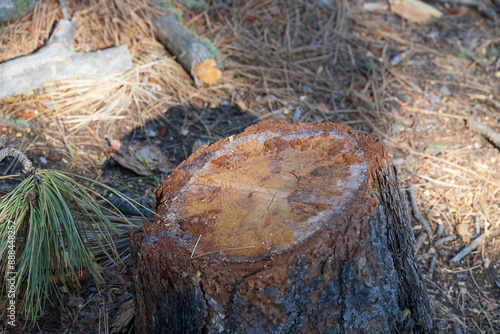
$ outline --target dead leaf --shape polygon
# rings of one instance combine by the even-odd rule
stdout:
[[[388,147],[392,147],[407,151],[412,152],[413,150],[409,145],[408,143],[402,141],[398,138],[392,137],[393,138],[383,139],[383,143]]]
[[[154,146],[138,144],[128,146],[123,144],[116,140],[110,140],[111,147],[118,147],[118,150],[112,154],[112,158],[120,165],[135,172],[136,174],[146,176],[150,175],[148,168],[136,157],[139,156],[143,161],[148,163],[152,171],[159,171],[163,173],[170,173],[175,169],[175,165],[171,163],[158,147]]]
[[[317,106],[318,110],[320,110],[322,112],[326,112],[330,110],[329,106],[328,106],[324,104],[320,104]]]
[[[484,300],[482,303],[483,307],[485,308],[487,312],[489,312],[493,311],[496,307],[496,299],[494,298],[490,298],[492,299]]]
[[[439,18],[443,15],[440,11],[433,7],[421,1],[417,0],[390,0],[390,6],[391,12],[392,12],[412,22],[415,22],[419,24],[426,24],[431,17]]]
[[[34,112],[21,112],[16,114],[17,117],[26,118],[30,118],[34,117],[38,115],[38,113]]]
[[[216,68],[217,63],[212,59],[207,59],[197,66],[195,72],[195,76],[204,83],[209,84],[207,85],[212,85],[220,79],[222,75],[220,70]]]
[[[129,324],[134,317],[135,311],[135,307],[132,299],[128,299],[130,300],[125,301],[119,309],[116,314],[116,316],[111,326],[111,333],[122,333],[126,332]]]
[[[240,110],[244,112],[248,110],[248,108],[244,102],[240,99],[239,98],[235,100],[236,105],[240,108]]]
[[[111,280],[113,280],[117,283],[121,285],[125,285],[126,283],[126,282],[122,275],[118,271],[112,270],[108,270],[106,271],[105,272],[106,276]]]
[[[119,140],[113,139],[109,139],[109,144],[111,147],[112,148],[117,151],[120,150],[121,146],[121,142]]]
[[[70,297],[68,301],[68,302],[67,306],[72,307],[80,307],[84,304],[85,300],[81,297]]]
[[[163,125],[161,125],[159,135],[160,137],[164,137],[165,136],[167,131],[167,127]]]

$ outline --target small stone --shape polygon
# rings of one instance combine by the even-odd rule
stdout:
[[[398,166],[403,165],[406,163],[406,159],[402,158],[394,158],[392,159],[393,163],[394,164]]]
[[[475,140],[474,144],[473,144],[476,149],[480,149],[482,148],[482,144],[480,142],[476,141]]]
[[[429,101],[434,104],[441,104],[443,103],[440,97],[437,96],[433,94],[430,94],[429,97]]]
[[[401,63],[410,52],[409,50],[405,50],[393,56],[390,60],[390,64],[393,66],[395,66]]]
[[[313,91],[311,87],[309,85],[305,84],[303,86],[303,91],[307,93],[313,93]]]
[[[47,159],[44,157],[40,157],[40,160],[41,164],[47,164]]]
[[[335,101],[339,101],[340,99],[340,95],[335,92],[331,92],[331,98]]]
[[[392,95],[403,102],[403,103],[407,103],[408,102],[408,98],[403,93],[397,92],[391,92],[390,94]]]
[[[403,125],[401,124],[397,124],[394,126],[394,130],[397,132],[404,132],[406,129],[407,128]]]
[[[295,122],[298,122],[300,120],[301,112],[300,108],[298,107],[297,106],[294,110],[293,117],[292,117]]]
[[[445,86],[442,86],[440,90],[440,93],[446,96],[450,96],[451,94],[450,90]]]

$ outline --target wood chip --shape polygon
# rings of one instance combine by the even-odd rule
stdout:
[[[435,18],[439,18],[443,15],[440,11],[433,7],[421,1],[417,0],[391,0],[390,3],[391,12],[392,12],[412,22],[415,22],[419,24],[427,24],[431,17]]]
[[[70,297],[68,301],[67,306],[72,307],[81,307],[85,301],[82,297]]]
[[[134,317],[135,313],[135,308],[134,304],[133,299],[128,299],[130,300],[125,301],[117,312],[117,314],[111,326],[111,333],[123,333],[127,332],[127,328],[129,324]]]

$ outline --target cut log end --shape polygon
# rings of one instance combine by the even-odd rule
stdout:
[[[278,253],[300,244],[318,230],[324,228],[329,218],[350,201],[360,186],[366,179],[366,165],[363,151],[349,134],[332,129],[323,131],[309,130],[286,134],[271,130],[225,141],[215,150],[210,150],[208,154],[187,161],[182,168],[193,172],[183,186],[170,194],[169,200],[162,202],[168,207],[164,222],[169,234],[182,241],[182,246],[189,250],[195,249],[193,256],[200,256],[204,254],[233,255],[242,260],[256,256]]]

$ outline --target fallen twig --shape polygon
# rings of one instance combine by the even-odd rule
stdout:
[[[16,149],[12,148],[2,148],[4,149],[0,149],[0,161],[2,161],[5,157],[10,156],[15,158],[19,161],[20,161],[23,166],[28,173],[30,173],[37,169],[33,167],[31,161],[20,151]]]
[[[415,247],[417,252],[419,250],[425,241],[427,237],[427,233],[425,233],[421,232],[416,238],[416,245]]]
[[[464,248],[449,261],[453,264],[456,264],[473,250],[477,248],[482,242],[484,239],[484,235],[482,235],[477,238],[474,241]]]
[[[432,280],[433,275],[437,261],[436,256],[432,257],[429,266],[427,276],[429,280]]]
[[[57,24],[53,33],[48,40],[47,44],[32,54],[14,59],[0,64],[0,99],[26,92],[39,87],[48,82],[69,78],[86,78],[98,75],[103,75],[125,71],[132,68],[131,58],[126,45],[88,53],[72,51],[71,46],[75,33],[76,17],[71,20],[60,20]]]
[[[483,3],[483,2],[476,0],[434,0],[432,1],[442,3],[446,3],[450,4],[451,3],[459,5],[471,6],[475,6],[481,8],[481,12],[489,18],[492,19],[497,16],[497,14],[494,9],[490,8]]]
[[[444,225],[442,224],[438,224],[435,234],[435,237],[437,237],[441,236],[444,231]]]
[[[193,256],[200,240],[203,234],[200,234],[200,235],[193,249],[191,254],[191,258],[193,258]]]
[[[411,204],[413,211],[415,217],[420,224],[424,229],[429,236],[430,237],[433,235],[431,230],[428,224],[420,212],[418,208],[416,197],[414,190],[414,186],[412,183],[410,186],[409,192]]]
[[[436,246],[440,246],[440,245],[450,241],[452,241],[457,237],[453,236],[449,236],[438,240],[433,244]]]
[[[196,86],[200,86],[204,83],[211,85],[215,83],[221,76],[221,72],[216,67],[216,51],[213,46],[209,49],[206,42],[199,40],[196,35],[186,30],[175,15],[171,13],[165,13],[158,17],[152,16],[151,20],[155,28],[155,33],[158,39],[168,50],[191,76],[194,79]]]
[[[499,149],[500,149],[500,134],[495,131],[491,128],[487,126],[475,121],[471,119],[469,119],[467,123],[468,123],[469,128],[473,131],[483,136],[489,140]]]

